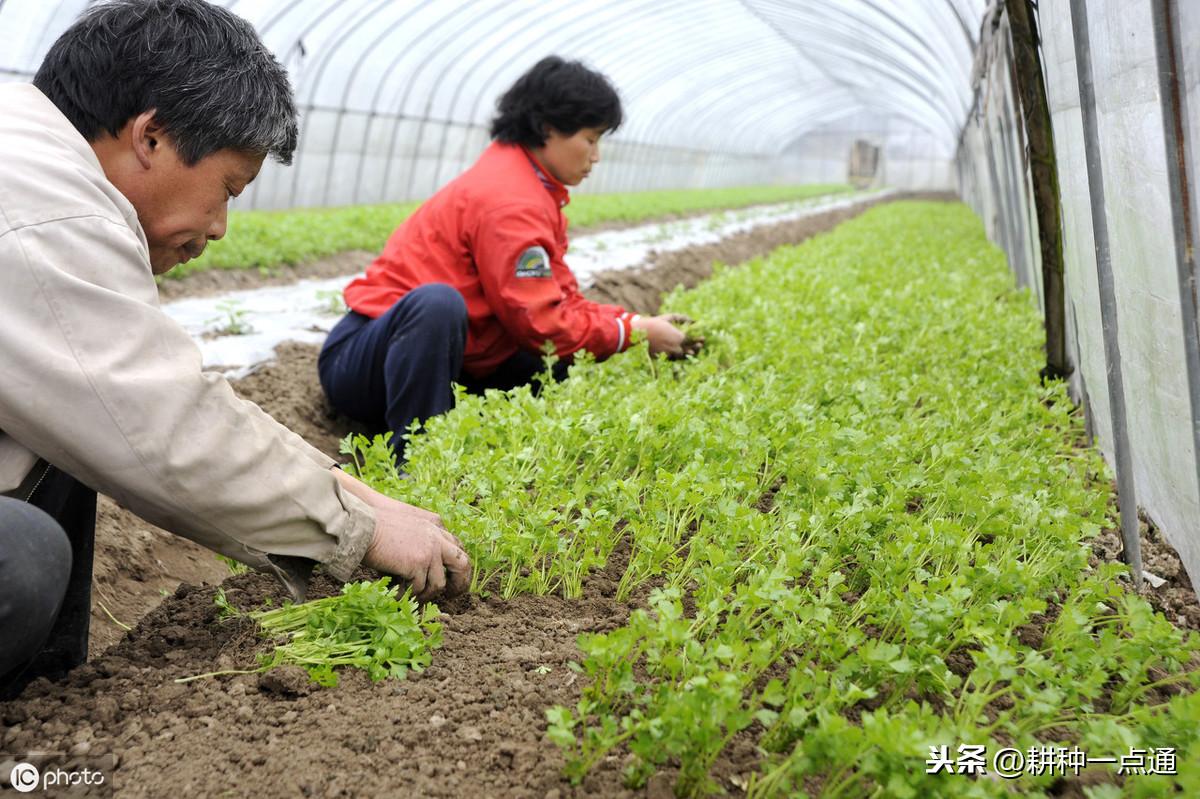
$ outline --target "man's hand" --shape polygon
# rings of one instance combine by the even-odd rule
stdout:
[[[696,355],[705,343],[703,337],[691,338],[675,325],[690,324],[692,320],[681,314],[666,314],[652,317],[639,316],[634,319],[631,325],[633,329],[645,331],[651,355],[665,354],[673,360]]]
[[[388,505],[375,507],[377,513],[375,536],[363,560],[363,564],[378,571],[408,580],[416,597],[424,602],[443,593],[450,597],[466,592],[470,584],[471,566],[468,558],[457,539],[444,528],[439,517],[422,509],[391,499]]]
[[[397,576],[410,582],[414,595],[423,602],[443,593],[453,596],[463,593],[470,587],[471,564],[458,539],[447,531],[438,515],[420,508],[387,497],[340,470],[334,470],[338,480],[344,488],[370,505],[376,512],[376,525],[373,539],[362,561],[363,565],[383,573]]]

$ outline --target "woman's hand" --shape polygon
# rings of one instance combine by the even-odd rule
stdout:
[[[675,325],[690,324],[692,320],[681,314],[666,314],[652,317],[638,316],[633,319],[631,325],[634,330],[641,330],[646,332],[651,355],[664,354],[673,360],[696,355],[705,343],[702,337],[690,338]]]

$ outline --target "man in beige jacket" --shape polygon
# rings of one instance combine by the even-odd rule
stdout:
[[[225,378],[202,371],[200,353],[185,331],[160,311],[154,276],[200,254],[207,242],[225,234],[227,203],[253,180],[267,154],[287,164],[296,145],[296,114],[287,75],[244,20],[200,0],[119,0],[92,7],[53,45],[32,84],[0,84],[0,693],[13,694],[34,675],[58,675],[85,659],[96,491],[104,492],[145,519],[245,563],[275,573],[299,598],[315,563],[340,580],[361,564],[407,579],[421,597],[467,589],[470,560],[436,515],[383,496],[335,468],[334,462],[233,392]]]

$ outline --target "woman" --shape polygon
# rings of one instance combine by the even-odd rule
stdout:
[[[414,420],[425,420],[453,407],[453,381],[476,393],[494,387],[505,390],[531,381],[542,369],[541,352],[548,341],[565,363],[581,349],[601,360],[630,347],[632,330],[645,331],[651,351],[678,358],[695,353],[701,342],[688,340],[670,316],[640,317],[620,307],[586,301],[565,261],[568,223],[561,209],[570,201],[567,187],[581,184],[599,160],[599,139],[622,124],[621,100],[607,78],[579,63],[550,55],[531,67],[500,99],[491,130],[492,143],[471,168],[436,193],[393,233],[380,256],[343,293],[349,312],[332,331],[319,354],[318,369],[323,388],[336,410],[376,428],[390,430],[398,464],[402,463],[407,431]]]

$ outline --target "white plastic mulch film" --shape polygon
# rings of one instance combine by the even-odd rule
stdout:
[[[1040,0],[1036,13],[1061,195],[1067,347],[1074,371],[1070,381],[1074,397],[1085,404],[1097,442],[1116,471],[1127,525],[1135,508],[1148,516],[1180,554],[1194,585],[1200,578],[1200,342],[1194,246],[1197,239],[1197,169],[1200,165],[1200,5],[1190,0]],[[992,238],[1006,250],[1018,281],[1032,288],[1039,303],[1044,302],[1040,251],[1028,153],[1014,91],[1010,19],[998,6],[985,22],[980,62],[978,103],[964,132],[958,162],[961,193],[981,214]]]
[[[583,190],[603,192],[830,181],[902,188],[952,189],[957,136],[971,105],[970,68],[985,0],[574,0],[558,3],[529,0],[221,0],[221,4],[250,21],[291,74],[302,116],[302,138],[293,168],[269,165],[236,207],[277,208],[400,201],[426,197],[473,162],[488,140],[487,130],[497,96],[534,62],[551,53],[582,60],[609,75],[625,102],[626,121],[603,150],[603,162]],[[89,3],[84,0],[0,0],[0,80],[29,80],[50,44]]]

